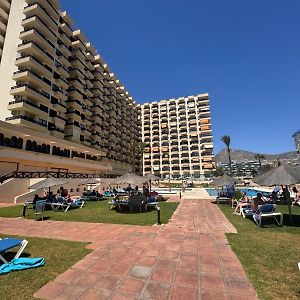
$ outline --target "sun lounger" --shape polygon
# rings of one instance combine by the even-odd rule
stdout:
[[[3,239],[0,239],[0,259],[4,264],[8,263],[8,262],[2,255],[9,250],[16,247],[20,247],[13,259],[17,258],[21,255],[28,243],[28,241],[27,240],[23,240],[11,238],[7,238]]]
[[[129,204],[127,200],[112,200],[108,202],[109,208],[111,210],[116,207],[117,207],[120,209],[118,210],[122,210],[122,207],[128,207],[129,205]]]
[[[221,201],[221,203],[226,203],[226,204],[230,203],[232,199],[227,197],[218,197],[220,196],[216,197],[217,204],[219,205]]]
[[[67,212],[69,209],[70,208],[82,208],[85,202],[84,201],[80,199],[81,200],[75,200],[71,202],[68,202],[64,200],[63,202],[55,202],[51,203],[51,206],[54,211],[58,211],[60,208],[63,212]]]
[[[269,218],[273,218],[279,226],[282,226],[283,222],[283,214],[278,212],[275,212],[276,206],[276,204],[266,204],[262,205],[259,205],[258,208],[258,213],[253,214],[253,218],[255,222],[258,227],[261,227],[262,219]],[[276,217],[279,217],[279,221],[278,221]]]
[[[250,203],[248,207],[242,207],[241,210],[241,215],[244,217],[242,218],[251,217],[254,215],[255,211],[253,211],[253,208],[252,210]]]

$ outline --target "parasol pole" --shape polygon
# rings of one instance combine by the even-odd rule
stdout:
[[[289,189],[287,185],[286,186],[287,195],[286,193],[287,201],[288,208],[289,218],[290,224],[291,226],[293,222],[291,208],[291,201]]]

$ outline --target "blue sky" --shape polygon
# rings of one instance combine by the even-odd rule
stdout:
[[[299,16],[300,0],[188,0],[184,1],[174,0],[129,0],[101,1],[97,0],[79,1],[61,0],[63,10],[67,10],[75,22],[75,28],[80,28],[98,50],[138,103],[155,100],[171,98],[206,92],[210,93],[215,152],[223,148],[220,137],[225,134],[231,135],[232,148],[254,151],[260,153],[276,153],[295,150],[292,135],[300,126],[300,20]]]

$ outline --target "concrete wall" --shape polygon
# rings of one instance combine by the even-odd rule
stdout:
[[[14,202],[14,198],[18,195],[28,192],[28,187],[30,184],[30,179],[11,179],[0,185],[0,202],[7,203],[12,203]]]
[[[4,120],[12,114],[7,109],[8,102],[13,100],[13,96],[10,95],[10,91],[11,87],[15,85],[15,81],[12,79],[13,73],[18,69],[15,65],[15,61],[17,56],[17,47],[21,42],[19,35],[23,28],[21,25],[21,22],[24,17],[23,11],[25,6],[25,0],[16,0],[11,2],[11,7],[7,27],[5,42],[3,50],[0,68],[0,120]]]

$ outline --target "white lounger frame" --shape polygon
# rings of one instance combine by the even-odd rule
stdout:
[[[20,248],[16,254],[13,259],[18,258],[19,258],[20,254],[21,255],[28,243],[28,241],[24,239],[21,244]],[[8,262],[0,253],[0,260],[4,263],[8,263]],[[2,240],[1,237],[0,240]]]

